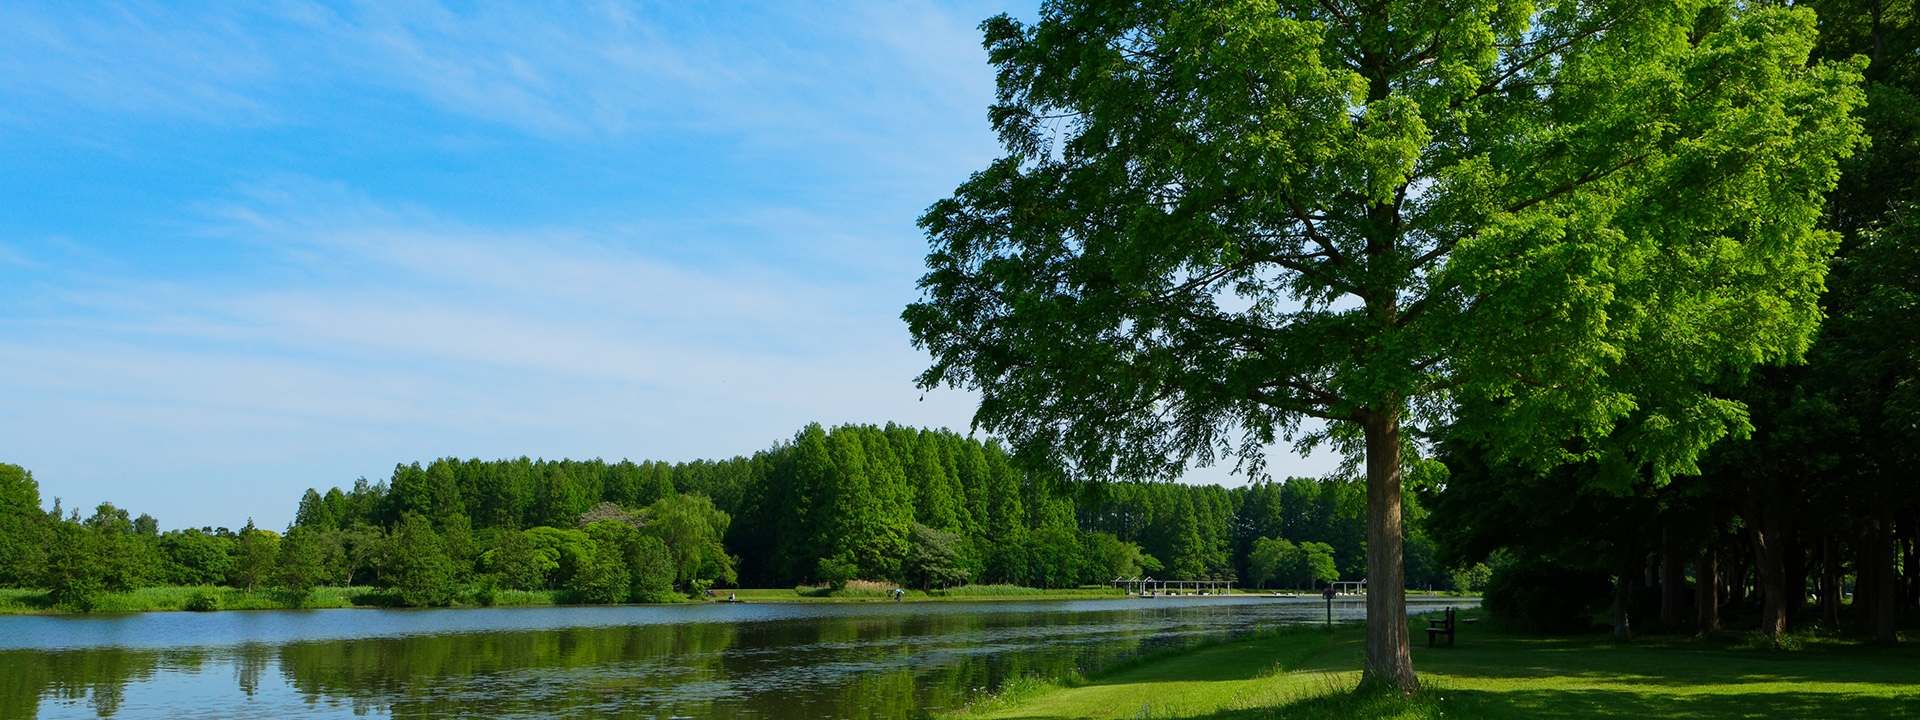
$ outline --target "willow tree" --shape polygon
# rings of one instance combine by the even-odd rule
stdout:
[[[1857,143],[1858,66],[1807,62],[1816,24],[1807,10],[1695,0],[1273,2],[1206,0],[1130,3],[1054,0],[1030,26],[1003,15],[982,24],[999,91],[989,114],[1007,152],[921,218],[933,245],[921,300],[903,315],[933,363],[918,381],[979,390],[976,425],[1008,436],[1020,450],[1089,477],[1171,477],[1189,465],[1231,460],[1253,473],[1274,442],[1325,439],[1307,420],[1321,418],[1363,458],[1367,488],[1369,610],[1365,678],[1413,688],[1405,614],[1400,487],[1406,429],[1455,420],[1510,456],[1538,468],[1583,459],[1606,459],[1621,477],[1657,478],[1688,469],[1701,446],[1745,423],[1738,405],[1696,390],[1702,379],[1799,354],[1819,317],[1815,302],[1834,241],[1813,226],[1837,160]]]

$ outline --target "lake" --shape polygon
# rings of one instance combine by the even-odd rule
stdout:
[[[1236,596],[991,602],[754,604],[411,610],[240,611],[0,618],[0,718],[126,717],[266,718],[325,717],[910,718],[957,707],[997,688],[1008,678],[1090,670],[1137,653],[1285,625],[1324,620],[1325,606],[1320,600]],[[1363,603],[1345,599],[1333,605],[1336,620],[1363,618]],[[1414,610],[1475,603],[1462,599],[1410,604]]]

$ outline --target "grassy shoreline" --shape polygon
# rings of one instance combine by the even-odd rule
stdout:
[[[295,600],[275,591],[262,589],[250,592],[244,589],[221,586],[164,586],[101,594],[91,611],[81,612],[55,607],[42,590],[0,589],[0,615],[71,615],[146,612],[363,608],[391,608],[399,605],[384,589],[369,587],[317,587],[303,599]],[[520,591],[496,590],[491,606],[570,605],[572,594],[566,591]],[[456,603],[453,607],[483,607],[477,602]],[[196,599],[203,604],[195,606]]]
[[[1259,718],[1493,718],[1687,717],[1692,718],[1814,717],[1920,717],[1920,648],[1878,646],[1850,639],[1801,637],[1796,650],[1777,650],[1745,633],[1702,638],[1655,636],[1617,645],[1606,635],[1543,637],[1509,632],[1486,623],[1463,626],[1456,647],[1426,648],[1416,621],[1414,661],[1427,689],[1413,695],[1355,693],[1365,628],[1351,623],[1321,630],[1305,628],[1183,650],[1105,669],[1091,676],[1056,683],[1023,678],[951,718],[974,720],[1041,720],[1049,718],[1186,718],[1216,720],[1251,720]]]
[[[318,587],[298,602],[272,590],[249,591],[225,586],[165,586],[102,594],[90,612],[103,613],[293,609],[398,608],[398,602],[383,589],[368,587]],[[1116,599],[1130,596],[1114,588],[1040,589],[990,584],[929,591],[907,590],[902,602],[949,602],[1035,600]],[[886,591],[872,588],[851,588],[831,592],[824,588],[718,589],[711,600],[687,600],[718,602],[733,594],[740,603],[837,603],[892,602]],[[578,605],[573,592],[562,590],[523,591],[495,589],[491,603],[476,602],[469,591],[452,608]],[[42,590],[0,589],[0,616],[88,614],[55,607]],[[1269,591],[1235,591],[1232,596],[1245,598],[1268,597]],[[1410,594],[1413,599],[1449,598],[1454,596]],[[201,607],[192,607],[196,595],[208,598]]]

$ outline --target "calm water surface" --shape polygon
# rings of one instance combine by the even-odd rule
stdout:
[[[0,618],[0,717],[123,717],[273,718],[318,717],[914,718],[967,703],[1012,677],[1089,670],[1140,652],[1325,617],[1321,601],[1245,597],[965,603],[771,604],[427,610],[315,610]],[[1360,602],[1338,602],[1335,619],[1359,619],[1365,612]]]

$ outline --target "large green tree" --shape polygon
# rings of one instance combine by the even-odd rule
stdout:
[[[58,518],[50,518],[41,507],[38,486],[31,472],[17,465],[0,463],[0,587],[16,587],[30,585],[37,579],[45,562],[48,548],[47,527]]]
[[[1394,0],[1115,2],[1055,0],[1031,26],[1001,15],[983,24],[999,90],[990,115],[1008,153],[922,217],[933,246],[921,300],[903,316],[935,361],[919,382],[980,390],[976,424],[1007,435],[1019,450],[1092,477],[1177,475],[1186,465],[1234,458],[1252,473],[1275,441],[1320,439],[1304,422],[1320,418],[1362,458],[1367,481],[1368,681],[1415,687],[1404,614],[1401,508],[1404,428],[1458,417],[1501,453],[1532,468],[1596,459],[1614,484],[1690,471],[1699,449],[1745,423],[1739,405],[1699,389],[1724,373],[1803,352],[1834,238],[1814,228],[1838,159],[1857,145],[1858,63],[1808,62],[1816,25],[1809,10],[1704,0],[1402,2]]]

